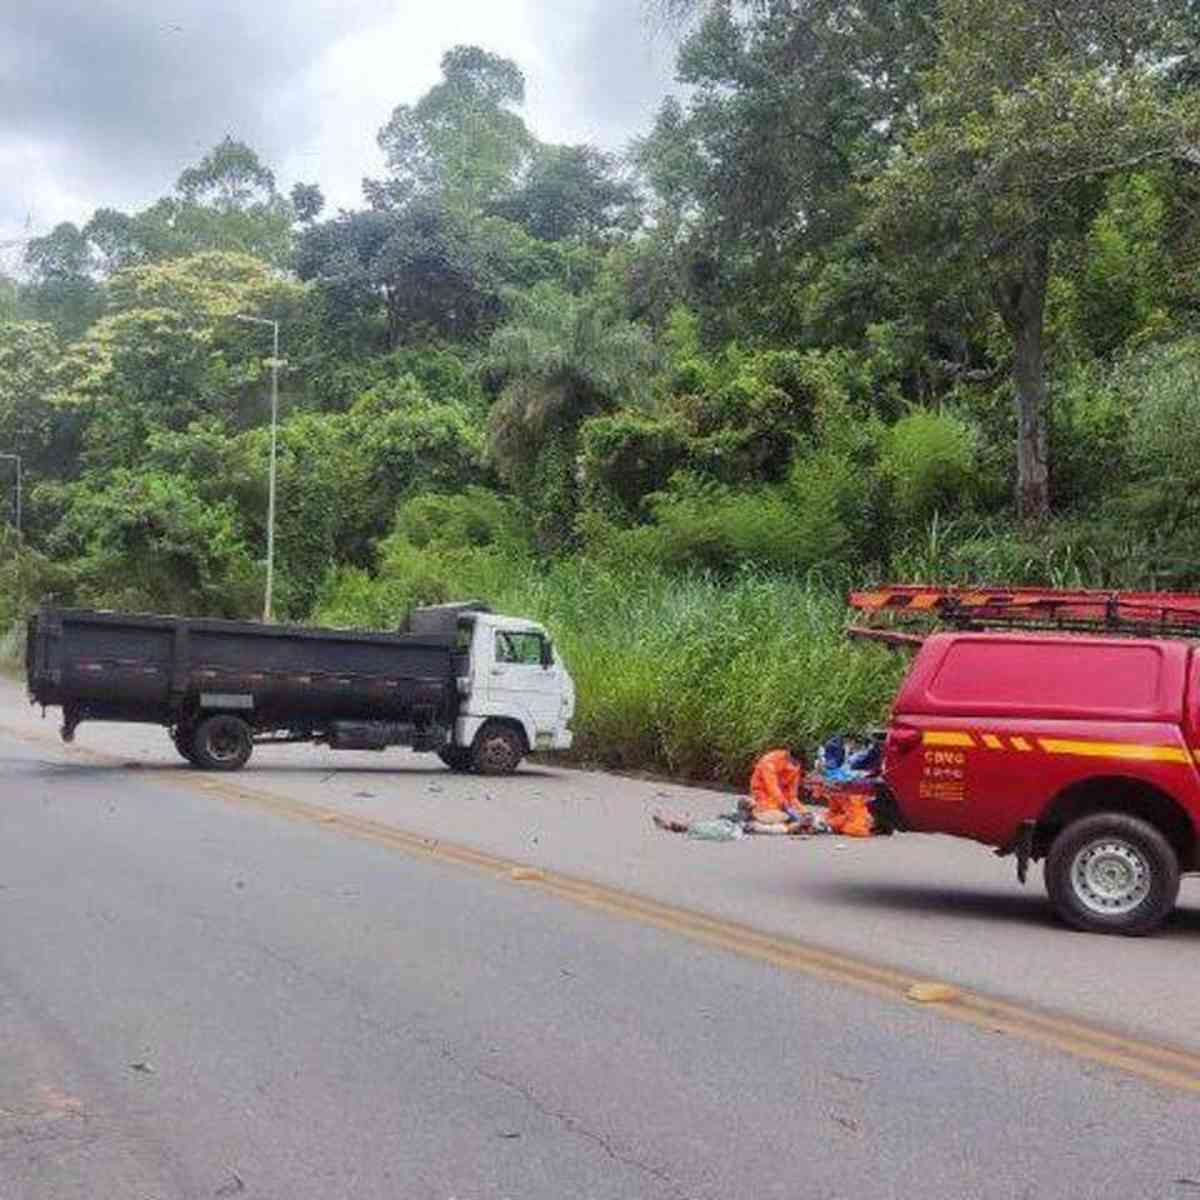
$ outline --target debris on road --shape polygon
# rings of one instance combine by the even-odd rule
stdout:
[[[924,981],[911,985],[906,993],[906,998],[919,1003],[935,1003],[952,1001],[958,998],[959,992],[956,988],[943,983]]]
[[[516,881],[539,881],[544,880],[545,876],[543,872],[539,869],[531,867],[513,867],[510,873],[510,877]]]
[[[728,841],[737,840],[745,836],[745,830],[742,824],[736,821],[725,818],[718,818],[713,820],[691,822],[685,832],[688,837],[695,840],[714,841]]]
[[[230,1180],[215,1191],[214,1195],[218,1197],[227,1197],[242,1193],[246,1190],[246,1186],[239,1174],[229,1168]]]

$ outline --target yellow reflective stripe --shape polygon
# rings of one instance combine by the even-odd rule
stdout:
[[[1047,753],[1113,758],[1141,761],[1153,761],[1188,764],[1190,759],[1186,749],[1172,746],[1159,746],[1124,743],[1100,742],[1039,738],[1039,744]]]
[[[1077,740],[1038,737],[1031,740],[1045,753],[1091,757],[1185,764],[1200,763],[1200,746],[1190,750],[1175,746]],[[1036,746],[1026,737],[1007,734],[1008,747],[1001,736],[990,733],[980,733],[977,738],[966,731],[944,731],[923,731],[923,745],[939,747],[976,748],[981,744],[991,750],[1004,750],[1008,748],[1021,752],[1033,752]]]
[[[933,592],[914,595],[911,599],[908,607],[912,609],[923,610],[931,609],[937,605],[941,598],[940,593]]]
[[[934,746],[974,747],[976,743],[969,733],[957,731],[924,731],[923,736],[923,744]]]

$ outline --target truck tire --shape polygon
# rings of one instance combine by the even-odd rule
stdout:
[[[195,735],[193,730],[177,727],[170,735],[173,744],[180,755],[190,764],[194,766],[199,765],[195,756],[194,748],[194,739]]]
[[[453,746],[444,746],[436,752],[443,763],[453,771],[460,772],[468,772],[472,770],[474,765],[473,758],[473,751],[471,747]]]
[[[488,775],[512,774],[516,770],[524,756],[525,750],[523,737],[510,726],[496,722],[487,722],[477,735],[472,746],[472,765],[478,773]]]
[[[253,748],[253,736],[250,726],[241,718],[226,714],[211,716],[200,723],[194,734],[192,751],[196,765],[207,770],[231,771],[241,769],[250,758]]]
[[[1150,823],[1129,815],[1113,812],[1084,817],[1067,826],[1055,839],[1047,856],[1044,875],[1047,892],[1060,919],[1082,931],[1140,936],[1151,932],[1164,922],[1175,906],[1180,884],[1178,856],[1164,835]]]

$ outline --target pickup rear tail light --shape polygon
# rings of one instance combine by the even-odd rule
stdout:
[[[921,730],[910,728],[893,728],[888,731],[887,740],[888,748],[900,753],[906,753],[914,749],[921,744],[922,739]]]

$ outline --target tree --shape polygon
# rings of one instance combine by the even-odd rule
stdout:
[[[435,339],[469,340],[492,329],[501,312],[500,294],[505,286],[526,286],[563,273],[563,252],[530,238],[521,228],[494,216],[474,219],[430,200],[415,200],[399,209],[377,208],[341,213],[335,219],[310,226],[299,235],[295,267],[301,279],[314,281],[324,294],[332,319],[344,326],[381,320],[383,345],[388,349]]]
[[[382,301],[385,318],[385,343],[388,350],[415,336],[463,337],[474,329],[495,299],[497,285],[475,251],[468,227],[452,214],[431,204],[418,203],[399,211],[374,209],[341,213],[337,218],[308,228],[300,237],[297,254],[297,270],[301,279],[317,281],[343,321],[370,317]]]
[[[274,176],[249,146],[226,135],[199,163],[184,170],[177,179],[176,192],[186,203],[206,205],[224,213],[245,211],[255,205],[267,205],[277,198]]]
[[[26,247],[25,260],[32,274],[32,281],[26,290],[26,298],[35,319],[51,322],[63,337],[69,339],[79,336],[103,309],[103,294],[95,278],[96,266],[88,239],[74,223],[65,222],[43,237],[32,239]]]
[[[372,321],[382,307],[386,348],[429,337],[468,338],[498,315],[500,286],[511,281],[503,261],[517,248],[505,222],[486,215],[486,208],[509,194],[534,144],[519,115],[511,110],[524,99],[524,78],[514,63],[474,47],[458,46],[442,57],[443,79],[413,105],[399,105],[377,135],[390,172],[387,179],[363,181],[369,208],[319,223],[309,221],[298,241],[295,264],[301,278],[318,282],[333,317],[342,325]]]
[[[576,446],[579,426],[588,417],[634,398],[637,383],[653,364],[653,349],[645,329],[620,318],[605,299],[595,296],[574,297],[551,285],[545,284],[510,297],[511,317],[492,337],[487,364],[502,389],[489,420],[489,454],[503,477],[520,494],[534,514],[536,537],[544,550],[559,547],[570,539],[577,500]]]
[[[282,267],[288,265],[291,254],[291,228],[295,214],[292,204],[275,190],[274,176],[250,147],[227,137],[195,165],[181,172],[174,193],[131,215],[109,208],[98,209],[82,231],[99,270],[106,275],[121,269],[212,250],[249,254]],[[319,211],[320,192],[314,185],[297,185],[310,212]]]
[[[16,280],[0,272],[0,321],[15,321],[21,318],[22,312],[22,305],[19,287]]]
[[[632,183],[617,176],[615,159],[589,145],[571,146],[543,146],[538,148],[520,185],[512,194],[493,204],[491,211],[520,225],[535,238],[554,242],[574,237],[601,241],[616,232],[635,229],[640,217],[637,195]]]
[[[945,0],[940,13],[938,57],[922,84],[917,127],[869,191],[877,206],[873,225],[893,249],[917,248],[926,271],[931,257],[984,280],[1013,345],[1012,374],[1018,424],[1016,504],[1022,518],[1041,518],[1049,511],[1049,475],[1043,334],[1048,280],[1056,247],[1085,229],[1103,200],[1106,180],[1154,164],[1193,156],[1199,114],[1194,95],[1169,93],[1162,85],[1163,69],[1176,51],[1181,4],[1163,0],[1131,9],[1120,0]]]
[[[350,412],[358,455],[368,473],[374,506],[374,533],[380,533],[390,523],[401,500],[418,492],[459,492],[484,477],[482,428],[478,413],[447,396],[432,398],[410,374],[391,383],[374,386],[357,399]]]
[[[95,211],[83,230],[83,234],[97,256],[102,273],[108,274],[127,266],[137,265],[160,256],[165,247],[150,236],[144,214],[140,218],[106,207]]]
[[[385,183],[368,181],[365,185],[370,200],[375,207],[392,207],[415,199],[434,200],[458,213],[475,214],[510,190],[534,145],[521,117],[512,110],[524,102],[525,80],[516,63],[473,46],[457,46],[442,57],[443,79],[413,105],[399,105],[377,136],[390,173]]]
[[[635,157],[658,198],[656,238],[670,248],[654,257],[677,266],[687,296],[728,332],[763,334],[790,341],[813,340],[802,293],[820,278],[828,261],[850,258],[850,271],[862,276],[859,250],[851,238],[864,207],[853,181],[881,166],[909,128],[919,73],[931,60],[935,44],[928,0],[866,0],[850,7],[839,0],[746,1],[662,0],[667,15],[703,16],[682,41],[678,56],[677,77],[692,88],[686,109],[672,98],[663,105],[651,134],[636,144]],[[850,290],[841,303],[857,318],[859,332],[880,316],[887,293],[877,276]],[[731,313],[742,318],[731,330]]]
[[[71,456],[66,451],[67,423],[58,419],[51,398],[56,386],[56,374],[62,349],[52,325],[32,322],[0,322],[0,451],[19,454],[23,469],[32,479],[64,467]]]
[[[235,313],[267,312],[283,319],[303,305],[303,288],[280,277],[265,263],[247,256],[212,253],[120,271],[109,283],[113,309],[65,352],[57,377],[56,404],[85,423],[86,460],[91,467],[135,466],[144,455],[147,436],[155,429],[183,429],[203,416],[215,416],[235,427],[262,417],[261,396],[265,368],[261,331],[232,319]],[[282,375],[286,407],[288,373]]]
[[[325,203],[324,195],[317,184],[307,184],[298,181],[293,187],[291,193],[292,205],[297,218],[301,223],[310,224],[316,220],[323,208]]]

